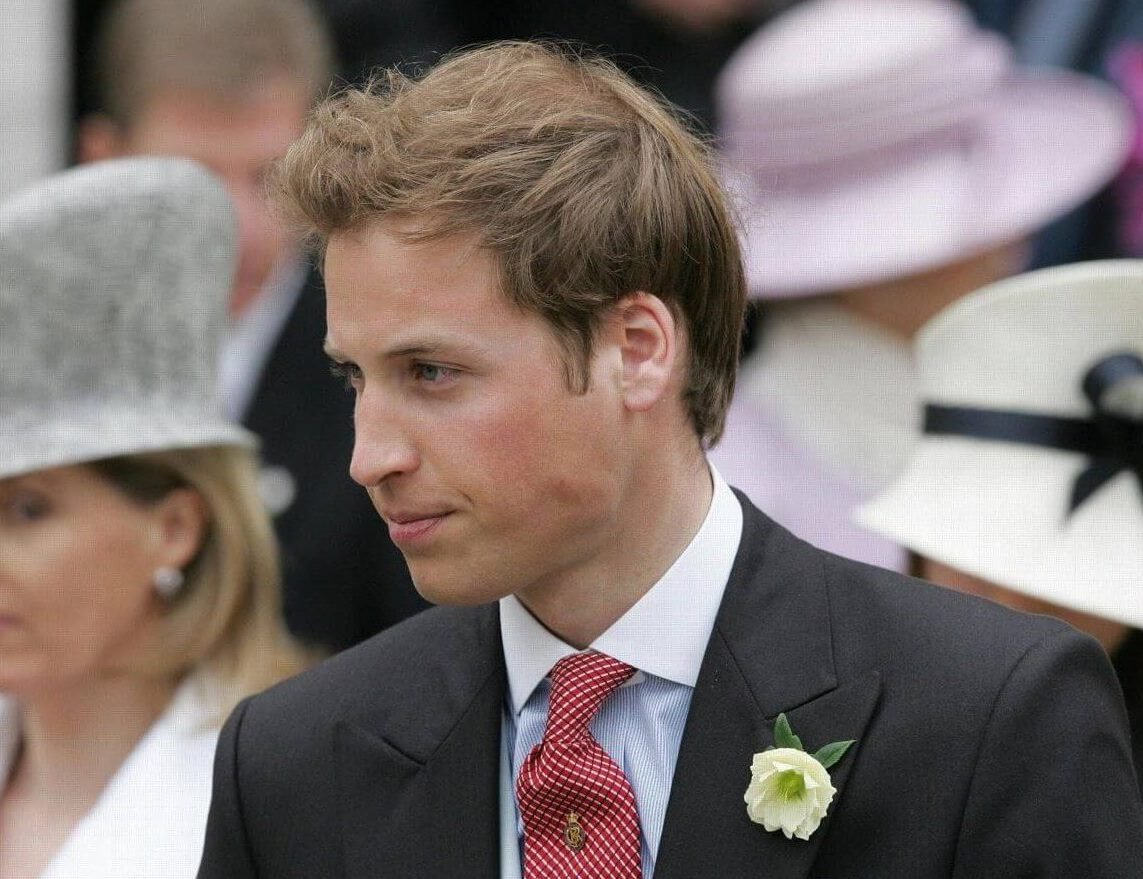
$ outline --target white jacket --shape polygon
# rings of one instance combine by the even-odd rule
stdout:
[[[708,455],[728,483],[744,491],[757,506],[782,525],[822,549],[889,569],[904,570],[906,558],[901,547],[855,523],[852,512],[894,478],[903,466],[918,435],[919,407],[917,383],[910,346],[827,301],[810,300],[785,305],[766,318],[760,350],[743,363],[736,395],[728,413],[724,438]]]
[[[79,822],[38,879],[194,879],[200,859],[211,792],[213,757],[219,729],[209,711],[207,695],[199,679],[191,677],[178,688],[170,704],[116,772],[89,813]],[[5,786],[19,742],[20,718],[16,701],[0,696],[0,790]]]

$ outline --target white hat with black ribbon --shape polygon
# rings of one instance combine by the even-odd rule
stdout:
[[[858,521],[923,556],[1034,598],[1143,628],[1143,260],[1107,260],[1045,269],[997,282],[965,297],[928,322],[915,342],[925,408],[924,433],[904,471],[887,490],[857,511]]]

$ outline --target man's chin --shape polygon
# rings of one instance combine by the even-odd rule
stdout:
[[[410,572],[417,591],[425,600],[435,605],[465,607],[478,606],[496,601],[506,595],[502,588],[490,586],[484,587],[473,579],[461,577],[442,577],[439,572],[431,572],[418,571],[416,564],[410,564]]]

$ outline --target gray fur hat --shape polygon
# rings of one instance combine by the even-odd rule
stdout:
[[[254,436],[224,420],[216,391],[217,355],[235,263],[237,226],[224,187],[201,167],[185,159],[146,158],[106,161],[55,175],[18,192],[0,205],[0,478],[108,457],[169,449],[222,445],[254,446]]]

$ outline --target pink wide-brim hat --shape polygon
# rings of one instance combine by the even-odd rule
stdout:
[[[1121,168],[1132,142],[1133,118],[1124,98],[1094,78],[1065,72],[1014,68],[1006,41],[976,27],[965,8],[944,0],[810,0],[772,21],[739,49],[720,76],[718,94],[727,179],[743,221],[747,274],[753,297],[784,298],[842,290],[922,273],[1024,238],[1097,192]]]

